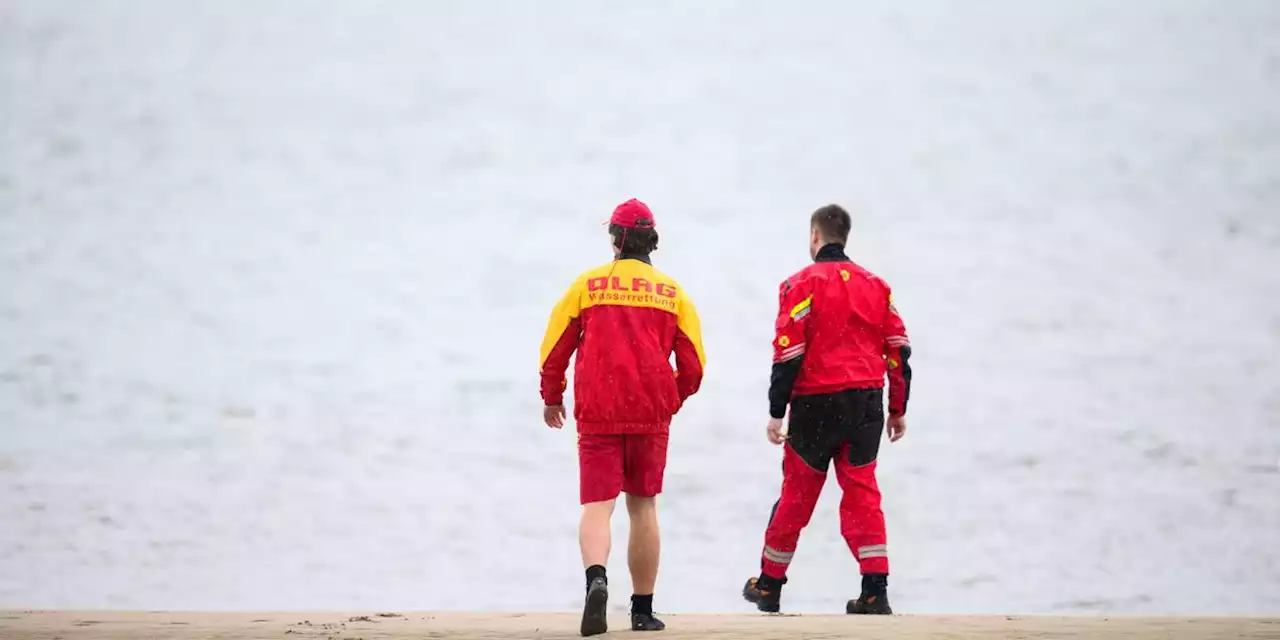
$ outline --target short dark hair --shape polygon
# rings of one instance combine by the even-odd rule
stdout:
[[[613,244],[624,254],[640,255],[647,256],[658,248],[659,235],[655,228],[630,228],[615,224],[609,224],[609,230]]]
[[[811,215],[811,227],[817,228],[822,239],[828,242],[846,244],[851,228],[851,218],[848,212],[837,204],[829,204],[818,209]]]

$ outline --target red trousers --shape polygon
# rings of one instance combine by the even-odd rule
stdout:
[[[855,411],[864,402],[857,398],[843,398],[840,403],[854,406],[817,406],[808,411],[794,404],[790,437],[784,446],[783,479],[781,494],[767,528],[762,556],[762,575],[783,579],[797,547],[801,531],[809,522],[827,478],[828,464],[834,460],[837,479],[843,493],[839,509],[841,533],[864,573],[889,573],[884,516],[881,507],[881,496],[875,476],[876,460],[883,419]],[[839,413],[839,422],[854,425],[837,429],[830,421],[814,418]],[[865,421],[850,420],[847,415],[863,415]],[[878,393],[874,399],[868,398],[865,403],[878,402]],[[878,404],[865,412],[874,413]],[[817,423],[822,428],[810,428]]]

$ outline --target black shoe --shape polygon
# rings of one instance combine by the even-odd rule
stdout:
[[[633,631],[661,631],[665,629],[665,624],[651,613],[637,613],[633,612],[631,615],[631,627]]]
[[[607,609],[608,595],[607,584],[604,578],[596,578],[590,584],[587,591],[580,631],[581,635],[585,637],[602,634],[607,631]]]
[[[848,601],[846,608],[846,614],[873,615],[889,615],[893,613],[887,596],[887,574],[865,574],[862,581],[862,594],[855,600]]]
[[[758,609],[763,612],[775,613],[780,611],[780,599],[782,586],[786,580],[779,581],[765,576],[749,578],[744,587],[742,592],[744,599],[757,605]]]

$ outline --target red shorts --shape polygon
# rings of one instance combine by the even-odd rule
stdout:
[[[580,499],[582,504],[612,500],[622,492],[639,497],[653,497],[662,492],[669,433],[649,434],[627,434],[607,435],[579,434],[578,441],[580,476]]]

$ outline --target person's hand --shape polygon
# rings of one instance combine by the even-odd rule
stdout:
[[[907,425],[905,416],[891,416],[888,420],[886,426],[886,430],[890,443],[899,441],[905,434],[907,430]]]
[[[787,437],[783,432],[783,419],[771,418],[768,423],[767,428],[767,438],[772,444],[779,445],[783,443]]]
[[[544,407],[544,421],[548,427],[558,429],[563,427],[566,414],[563,404]]]

